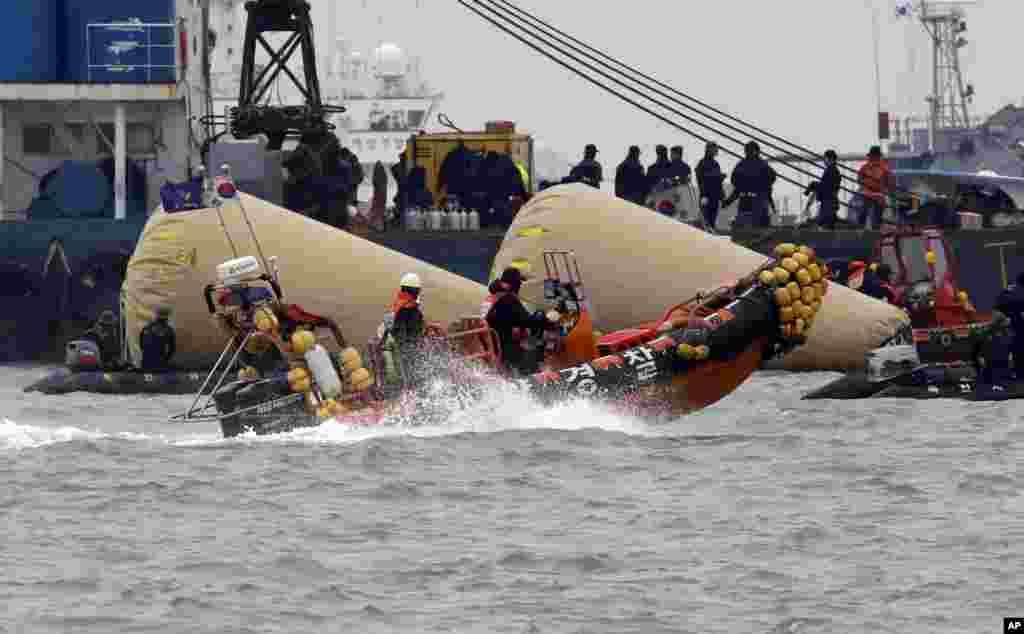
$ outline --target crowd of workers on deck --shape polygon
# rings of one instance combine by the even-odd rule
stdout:
[[[662,188],[680,185],[687,186],[696,185],[704,225],[716,227],[720,209],[739,201],[735,226],[746,227],[769,227],[772,215],[777,213],[773,193],[779,175],[762,156],[759,144],[752,140],[744,148],[744,155],[727,178],[717,158],[719,147],[712,141],[705,145],[704,155],[693,170],[683,159],[683,147],[676,145],[669,150],[665,145],[657,145],[655,161],[645,168],[641,160],[641,149],[635,145],[630,147],[625,158],[617,167],[614,179],[614,190],[617,197],[646,206],[652,193]],[[851,214],[847,222],[867,229],[880,227],[890,194],[897,189],[894,173],[878,145],[870,148],[866,161],[857,172],[858,193],[850,201]],[[823,154],[824,166],[819,179],[809,184],[803,192],[809,198],[808,205],[817,202],[817,213],[814,223],[821,228],[834,229],[839,221],[843,184],[836,151],[830,149]],[[599,188],[603,180],[603,167],[597,159],[598,148],[590,143],[584,150],[584,157],[561,183],[578,182]],[[901,222],[906,220],[906,209],[896,208]],[[727,179],[732,186],[732,193],[726,197],[724,185]]]

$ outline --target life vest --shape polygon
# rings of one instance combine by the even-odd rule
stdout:
[[[389,311],[378,328],[378,338],[383,342],[389,333],[393,325],[396,314],[401,310],[405,308],[418,308],[420,305],[419,299],[411,295],[400,290],[397,294],[391,306]]]
[[[884,202],[889,184],[892,174],[887,162],[883,160],[869,161],[860,168],[859,172],[863,185],[863,192],[864,196],[880,202]]]

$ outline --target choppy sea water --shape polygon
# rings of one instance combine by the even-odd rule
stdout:
[[[664,426],[622,418],[581,403],[545,411],[514,395],[500,395],[441,426],[402,430],[349,429],[334,422],[284,435],[223,440],[213,425],[174,425],[164,419],[188,404],[188,397],[47,396],[20,392],[43,369],[3,368],[0,383],[0,632],[460,632],[558,633],[755,632],[787,634],[827,632],[998,632],[1004,617],[1024,614],[1024,502],[1019,465],[1024,457],[1024,404],[943,401],[801,402],[798,396],[838,375],[762,373],[716,407]]]

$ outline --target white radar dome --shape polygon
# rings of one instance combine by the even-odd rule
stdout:
[[[400,77],[405,75],[405,71],[406,59],[404,51],[398,46],[392,43],[383,43],[375,51],[374,55],[378,72],[381,76],[388,77]]]

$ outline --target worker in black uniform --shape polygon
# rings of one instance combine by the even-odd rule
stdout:
[[[831,230],[835,228],[839,206],[839,194],[841,186],[842,178],[837,165],[837,153],[832,149],[825,151],[824,156],[826,165],[820,179],[813,188],[818,200],[819,208],[817,223],[821,228]]]
[[[523,333],[557,327],[557,312],[554,321],[540,311],[530,314],[523,305],[519,297],[519,292],[524,278],[519,268],[509,267],[504,270],[501,276],[492,286],[496,298],[486,317],[487,324],[498,334],[503,359],[507,369],[522,376],[527,376],[538,371],[542,360],[543,346],[529,350],[523,345],[527,342],[516,334],[517,330]]]
[[[82,339],[93,341],[99,349],[102,367],[107,370],[118,370],[121,366],[121,343],[119,329],[119,324],[114,312],[110,310],[104,310],[92,327],[83,334]]]
[[[725,176],[716,158],[718,147],[715,142],[708,142],[705,148],[705,155],[698,163],[696,167],[696,179],[701,199],[700,203],[703,216],[706,227],[712,229],[716,228],[718,215],[724,195],[723,186]]]
[[[645,170],[640,160],[640,148],[634,145],[630,147],[625,160],[617,167],[615,181],[615,192],[617,197],[642,205],[646,194],[646,179]]]
[[[147,372],[158,372],[167,371],[170,367],[170,361],[176,351],[176,338],[174,330],[169,321],[171,310],[169,306],[160,306],[156,312],[156,319],[145,326],[140,333],[140,346],[142,353],[142,369]]]
[[[596,159],[598,152],[597,147],[593,144],[589,144],[585,146],[584,155],[584,159],[571,170],[570,177],[574,182],[581,182],[599,189],[603,180],[602,166]]]
[[[1016,284],[1008,286],[997,298],[994,308],[1008,317],[1014,334],[1011,347],[1011,351],[1013,355],[1013,365],[1018,381],[1024,380],[1024,271],[1016,277]]]
[[[892,270],[885,262],[873,267],[868,268],[864,273],[862,285],[860,289],[862,293],[884,302],[891,304],[895,304],[896,300],[895,292],[891,284]]]
[[[683,147],[678,145],[671,148],[670,161],[666,172],[669,178],[678,178],[682,184],[686,184],[690,182],[692,172],[691,168],[683,159]]]
[[[735,189],[723,206],[727,206],[739,198],[739,207],[735,223],[739,226],[770,227],[770,210],[774,205],[772,198],[772,191],[777,175],[775,171],[760,155],[758,142],[752,141],[745,146],[745,158],[740,161],[733,170],[731,181]]]
[[[668,178],[668,170],[670,162],[668,155],[668,148],[664,145],[658,144],[655,149],[656,157],[656,161],[647,168],[647,190],[645,194],[645,199],[652,193],[654,189],[663,179]]]

